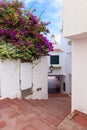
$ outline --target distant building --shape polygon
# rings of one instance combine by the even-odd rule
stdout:
[[[61,41],[60,39],[61,43],[60,44],[57,42],[55,42],[55,37],[53,34],[51,37],[52,42],[51,40],[52,43],[53,41],[54,51],[52,52],[50,52],[50,56],[48,56],[48,76],[57,76],[59,80],[58,82],[60,83],[60,93],[68,93],[70,96],[71,92],[71,47],[68,43],[69,40],[64,38],[63,37],[61,33]]]
[[[51,41],[53,44],[57,44],[57,41],[55,39],[55,35],[53,33],[51,36]]]

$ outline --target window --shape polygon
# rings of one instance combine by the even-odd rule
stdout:
[[[71,45],[72,43],[70,39],[68,42],[68,45]]]
[[[54,55],[50,56],[50,64],[53,65],[59,65],[59,55]]]

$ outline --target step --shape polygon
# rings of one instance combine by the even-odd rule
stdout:
[[[77,110],[75,110],[75,111],[70,114],[70,115],[65,118],[63,122],[59,125],[57,129],[60,130],[87,130],[87,114],[81,112]]]

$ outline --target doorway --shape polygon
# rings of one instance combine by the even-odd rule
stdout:
[[[59,76],[48,76],[48,94],[60,93],[60,83]]]

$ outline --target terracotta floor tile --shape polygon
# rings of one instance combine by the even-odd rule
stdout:
[[[50,96],[48,100],[31,100],[21,99],[23,100],[16,99],[12,100],[8,98],[4,99],[5,100],[0,100],[0,130],[42,130],[40,129],[47,130],[57,130],[57,127],[64,119],[70,112],[70,101],[71,99],[67,95],[63,96],[64,95],[60,96],[55,95],[57,96]]]
[[[6,122],[2,120],[1,122],[0,120],[0,128],[2,128],[6,127],[7,123]]]
[[[63,122],[59,125],[57,129],[60,130],[87,130],[87,115],[79,111],[75,110],[75,111],[71,113],[68,117],[65,118]]]
[[[76,111],[73,112],[74,116],[72,119],[75,123],[76,122],[82,126],[87,128],[87,114],[83,113],[79,111],[74,110]]]
[[[31,126],[37,129],[34,130],[42,130],[40,129],[45,130],[56,130],[58,129],[53,126],[50,125],[52,124],[48,125],[46,124],[39,119],[37,118],[32,118],[30,122],[29,121],[30,125]]]

